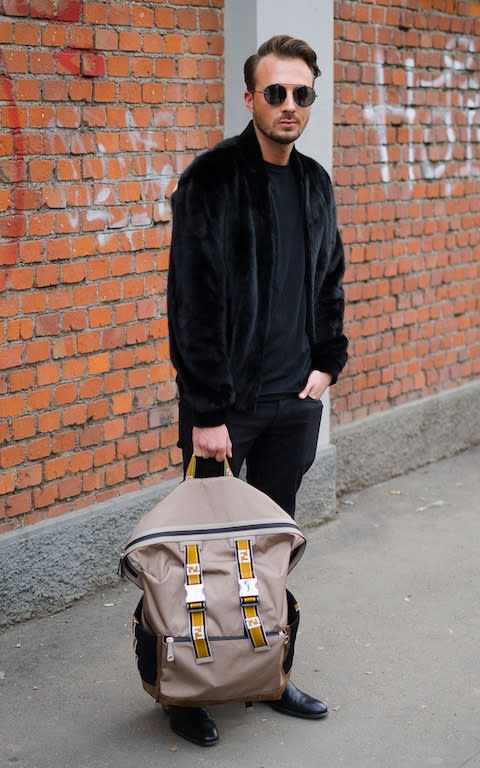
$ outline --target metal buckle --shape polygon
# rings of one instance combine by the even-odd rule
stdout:
[[[257,585],[257,577],[250,578],[244,579],[239,578],[238,581],[240,589],[239,590],[239,598],[258,597],[259,595],[259,591]]]
[[[191,585],[185,584],[186,599],[187,607],[188,607],[193,603],[205,603],[205,595],[203,582],[199,584]]]

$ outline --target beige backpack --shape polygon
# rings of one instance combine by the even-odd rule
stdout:
[[[120,572],[144,591],[133,619],[135,653],[144,689],[164,705],[197,705],[241,701],[272,700],[280,697],[288,681],[299,614],[295,599],[286,589],[287,575],[303,554],[306,542],[296,522],[267,496],[231,474],[226,464],[226,476],[211,478],[193,478],[194,466],[192,462],[186,479],[138,522],[121,557]]]

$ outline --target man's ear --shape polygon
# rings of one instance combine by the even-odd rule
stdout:
[[[250,91],[245,91],[244,96],[244,101],[247,108],[250,112],[253,112],[253,95]]]

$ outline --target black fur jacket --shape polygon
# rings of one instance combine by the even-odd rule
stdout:
[[[181,177],[173,199],[173,226],[168,283],[168,310],[171,358],[176,369],[180,395],[191,405],[196,426],[214,426],[224,423],[226,411],[232,405],[241,410],[253,409],[259,389],[263,350],[270,309],[272,267],[275,252],[268,178],[254,129],[251,122],[241,135],[220,142],[216,147],[197,157]],[[300,183],[304,202],[307,309],[307,330],[311,345],[312,368],[331,373],[335,382],[347,359],[347,340],[343,333],[344,296],[341,283],[344,271],[343,247],[337,230],[335,204],[329,175],[317,162],[294,149],[292,158]]]

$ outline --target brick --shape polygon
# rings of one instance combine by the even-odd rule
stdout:
[[[14,490],[15,486],[14,472],[9,473],[5,472],[0,474],[0,496],[6,494],[10,494]]]
[[[44,386],[56,383],[60,380],[61,376],[61,371],[59,366],[55,363],[47,363],[37,367],[37,381],[39,386]]]
[[[128,461],[127,464],[127,477],[130,479],[139,477],[148,474],[148,464],[147,459],[143,458],[136,458]]]
[[[132,26],[137,29],[142,28],[152,28],[154,25],[154,11],[150,9],[145,7],[141,7],[131,6],[130,11],[130,15]]]
[[[119,49],[125,51],[138,52],[142,50],[142,39],[140,33],[136,32],[126,31],[120,31],[119,36]]]
[[[167,8],[157,7],[155,10],[155,26],[160,30],[164,30],[173,29],[176,27],[177,19],[176,13],[173,9]]]
[[[57,75],[72,75],[79,76],[81,71],[81,52],[68,49],[67,49],[54,53],[56,64]]]
[[[125,433],[125,425],[123,419],[118,418],[116,419],[111,419],[105,424],[104,429],[104,437],[106,441],[117,440],[122,437]]]
[[[81,478],[77,477],[69,477],[61,480],[58,484],[58,495],[59,499],[69,499],[79,495],[82,491],[82,482]]]
[[[40,84],[36,81],[28,79],[19,79],[16,83],[16,87],[15,91],[17,100],[22,101],[41,101],[41,91]]]
[[[38,488],[33,489],[33,501],[35,509],[41,509],[53,505],[58,497],[58,485],[55,483],[51,483]]]
[[[20,464],[24,461],[26,455],[26,451],[24,446],[20,444],[0,448],[0,467],[7,469]]]
[[[41,288],[49,286],[53,286],[58,284],[60,279],[60,268],[56,265],[46,265],[44,266],[38,266],[35,271],[35,279],[34,281],[35,287]]]
[[[92,52],[82,54],[81,59],[81,74],[85,77],[102,77],[105,73],[105,60],[103,56]]]
[[[169,464],[169,454],[165,451],[163,452],[158,452],[152,456],[150,456],[148,460],[149,464],[149,472],[154,473],[159,472],[168,468]]]
[[[68,43],[72,48],[85,49],[93,49],[93,44],[94,34],[93,30],[87,27],[73,26],[69,28]]]
[[[104,82],[93,82],[93,96],[95,101],[100,102],[115,102],[117,99],[117,88],[116,84],[112,83]]]
[[[112,411],[114,415],[117,415],[127,413],[131,411],[133,403],[132,394],[129,392],[123,392],[113,396],[112,405]]]
[[[65,336],[58,339],[54,339],[53,342],[52,356],[55,360],[67,357],[71,357],[77,353],[77,349],[76,338],[73,336]]]
[[[95,32],[95,48],[98,50],[104,50],[111,51],[118,50],[118,34],[115,30],[111,30],[97,29]]]
[[[35,332],[36,336],[46,336],[59,335],[61,328],[61,319],[59,313],[54,315],[40,315],[35,318]]]
[[[139,444],[140,452],[144,453],[145,452],[155,451],[159,449],[160,443],[160,438],[158,433],[146,433],[140,435],[139,440]]]
[[[79,80],[77,79],[69,83],[68,95],[70,100],[75,101],[80,101],[91,102],[93,95],[93,81],[87,80]]]
[[[11,75],[17,73],[26,74],[28,70],[28,57],[26,52],[13,50],[5,50],[3,54],[4,65],[7,72]]]
[[[79,264],[69,264],[64,266],[62,270],[62,275],[64,283],[80,283],[84,281],[86,276],[87,268],[83,262]]]
[[[30,58],[30,72],[33,74],[54,74],[56,67],[55,57],[50,52],[32,51]],[[26,71],[22,69],[21,71]],[[32,109],[30,113],[32,113]]]
[[[106,399],[101,400],[96,400],[87,404],[87,421],[93,422],[94,421],[104,421],[109,417],[110,413],[110,401]]]
[[[106,468],[105,475],[105,481],[107,486],[116,485],[121,483],[125,481],[126,475],[126,468],[124,462],[116,462],[115,464],[111,464],[110,466]]]
[[[103,431],[101,426],[95,425],[84,427],[84,429],[80,432],[80,447],[88,447],[94,445],[100,445],[103,440]]]
[[[84,8],[84,22],[88,24],[106,24],[108,19],[107,12],[107,4],[103,2],[84,2],[83,6]]]
[[[104,383],[105,393],[110,394],[114,392],[124,391],[126,382],[125,373],[121,372],[117,372],[115,373],[109,374],[104,377]],[[114,361],[114,368],[115,366],[115,359]],[[132,360],[133,365],[133,357]]]
[[[122,2],[110,2],[108,9],[108,20],[111,25],[130,25],[131,21],[130,10],[129,6]]]
[[[110,307],[93,307],[88,311],[89,324],[91,328],[95,328],[107,326],[112,324],[112,311]]]
[[[33,323],[31,319],[27,318],[10,320],[7,325],[7,337],[8,341],[25,340],[32,338],[33,334]]]
[[[4,370],[18,366],[22,364],[23,359],[24,345],[12,345],[3,351],[0,357],[0,370]]]
[[[99,396],[103,393],[103,379],[99,377],[97,378],[89,378],[81,382],[80,381],[79,393],[80,400],[95,398]]]
[[[23,369],[20,371],[14,371],[10,374],[9,391],[13,393],[16,392],[32,388],[35,384],[35,372],[31,369]]]
[[[18,493],[9,495],[6,500],[6,509],[8,517],[16,517],[27,514],[32,510],[33,506],[32,492],[29,490]]]
[[[115,458],[115,453],[116,453],[114,445],[107,445],[94,450],[94,467],[101,466],[108,464],[111,464]]]
[[[92,355],[88,360],[88,371],[90,375],[95,374],[104,373],[110,370],[111,366],[109,354],[105,353],[101,353],[96,355]]]
[[[59,429],[61,424],[61,413],[57,411],[58,412],[53,412],[43,413],[38,416],[38,429],[39,433],[49,432],[53,432]]]
[[[63,409],[63,426],[66,427],[76,425],[80,425],[85,424],[87,417],[87,410],[85,404],[77,404]]]
[[[92,468],[93,464],[93,456],[91,452],[84,451],[82,452],[76,453],[70,457],[69,464],[69,469],[71,473],[83,472],[87,471]]]
[[[53,452],[56,454],[64,453],[68,453],[74,450],[76,445],[76,434],[73,430],[68,432],[60,432],[55,434],[53,438]]]
[[[54,395],[55,401],[57,405],[63,405],[75,402],[77,397],[77,385],[74,383],[68,383],[66,384],[62,384],[56,387]]]
[[[129,415],[127,418],[127,433],[138,432],[148,429],[148,414],[144,412]],[[141,393],[135,395],[137,396],[134,398],[139,401],[141,400]],[[142,407],[142,406],[139,402],[139,406]]]
[[[67,28],[63,25],[51,23],[42,28],[42,44],[47,47],[65,47],[67,40]]]
[[[26,232],[26,221],[25,216],[8,214],[5,216],[0,216],[0,236],[7,238],[20,238],[25,236]]]
[[[130,437],[118,441],[117,448],[117,452],[118,458],[128,458],[134,456],[138,454],[138,443],[136,437]]]
[[[29,222],[29,233],[30,237],[40,237],[50,235],[54,229],[54,217],[52,214],[42,213],[30,217]]]

